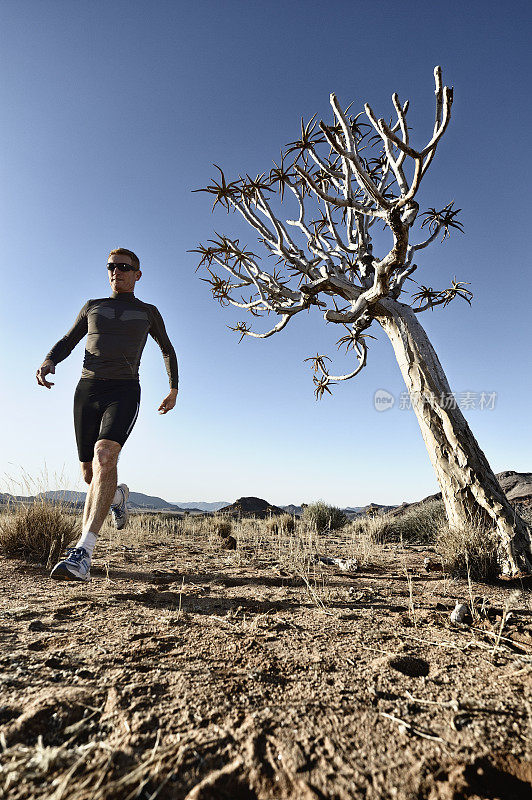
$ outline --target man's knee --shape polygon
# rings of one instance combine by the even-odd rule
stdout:
[[[117,463],[118,457],[121,447],[119,443],[109,440],[98,440],[95,445],[94,451],[93,468],[102,471],[108,471],[114,469]]]

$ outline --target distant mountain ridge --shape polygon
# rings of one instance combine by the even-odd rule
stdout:
[[[191,502],[173,503],[157,496],[152,496],[132,491],[129,496],[128,505],[133,509],[139,509],[166,511],[213,512],[228,505],[229,501],[203,502],[205,501]],[[8,493],[0,493],[0,505],[15,501],[32,502],[37,499],[45,498],[52,501],[70,504],[75,507],[83,506],[86,498],[86,492],[77,491],[65,489],[66,490],[52,490],[40,493],[34,496],[12,495]]]
[[[128,504],[131,508],[142,508],[158,510],[169,509],[173,508],[173,505],[164,499],[157,496],[151,496],[138,492],[130,492]],[[58,490],[54,491],[48,491],[38,494],[37,498],[43,497],[47,499],[69,503],[77,504],[85,502],[86,493],[77,491],[67,490]]]
[[[214,502],[194,501],[183,502],[181,501],[175,501],[171,504],[185,510],[192,508],[210,512],[214,512],[230,504],[230,501],[218,501]]]
[[[284,512],[292,515],[301,516],[305,507],[301,505],[288,504],[290,505],[280,506],[280,507]],[[370,506],[360,507],[348,507],[340,509],[348,516],[351,517],[365,512],[366,509],[375,505],[376,504],[370,504]]]
[[[239,518],[241,517],[252,516],[258,518],[266,518],[275,515],[279,515],[283,513],[284,509],[280,507],[274,506],[264,499],[255,497],[241,497],[232,504],[221,509],[221,513]]]
[[[206,501],[170,502],[160,497],[147,495],[139,492],[131,492],[129,496],[129,504],[132,510],[202,513],[213,513],[221,509],[238,513],[247,513],[248,501],[260,500],[257,498],[241,498],[232,505],[227,501],[204,502]],[[495,474],[510,502],[527,506],[532,504],[532,473],[519,472],[512,470],[507,470]],[[12,495],[8,493],[0,493],[0,506],[13,502],[30,503],[43,498],[72,505],[78,509],[84,506],[86,492],[68,490],[45,491],[35,496]],[[439,493],[427,497],[420,501],[391,506],[374,503],[361,507],[350,506],[342,509],[350,518],[368,513],[377,513],[390,512],[399,514],[408,509],[432,499],[442,499]],[[275,513],[282,511],[300,516],[304,506],[292,504],[277,507],[261,499],[257,510],[263,512],[266,506]],[[254,507],[252,502],[250,508]]]
[[[134,510],[181,512],[204,513],[215,513],[233,506],[229,501],[216,501],[212,502],[200,501],[186,501],[170,502],[160,497],[132,491],[129,496],[128,505]],[[15,501],[24,502],[32,502],[37,499],[45,498],[57,502],[69,504],[76,508],[84,507],[86,492],[66,490],[52,490],[40,493],[34,496],[13,495],[0,493],[0,505]],[[294,515],[300,516],[303,510],[303,506],[292,504],[278,507],[263,501],[273,509]],[[364,513],[367,508],[374,508],[376,504],[363,507],[348,507],[343,510],[351,516],[360,513]]]

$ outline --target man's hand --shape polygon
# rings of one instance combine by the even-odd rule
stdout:
[[[47,388],[50,388],[55,384],[47,381],[45,376],[50,373],[55,374],[55,367],[54,363],[50,360],[45,360],[41,366],[37,371],[36,376],[38,384]]]
[[[162,402],[158,409],[161,414],[166,414],[169,410],[173,409],[176,403],[177,393],[177,389],[171,389],[169,394],[167,396]]]

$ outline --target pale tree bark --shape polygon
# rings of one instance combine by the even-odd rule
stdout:
[[[453,400],[453,395],[439,360],[424,330],[410,306],[386,298],[381,300],[376,318],[389,338],[411,399],[426,447],[441,490],[449,525],[453,527],[462,527],[473,524],[497,531],[501,545],[501,559],[504,573],[511,574],[532,572],[532,542],[529,528],[506,498],[486,458],[459,407]]]
[[[223,305],[237,307],[256,317],[276,315],[278,320],[263,333],[253,331],[245,320],[232,328],[242,337],[266,338],[282,331],[301,311],[316,308],[327,323],[340,324],[348,331],[337,343],[354,353],[358,362],[347,374],[331,375],[326,354],[312,357],[316,397],[321,398],[334,384],[354,378],[367,364],[369,329],[374,321],[379,323],[391,341],[409,393],[415,399],[414,408],[441,490],[450,527],[466,527],[474,522],[498,531],[502,569],[509,575],[532,573],[532,536],[528,526],[509,503],[458,406],[447,402],[452,394],[439,360],[415,315],[462,297],[469,303],[473,293],[454,277],[450,288],[438,290],[422,285],[409,298],[417,307],[400,302],[418,266],[413,259],[443,233],[442,242],[454,230],[463,230],[452,201],[440,210],[431,208],[420,215],[416,195],[450,121],[454,90],[442,84],[441,67],[435,67],[435,116],[432,134],[424,147],[413,148],[406,119],[409,104],[392,95],[395,118],[388,123],[365,104],[366,122],[342,109],[334,93],[330,97],[334,124],[301,121],[301,138],[291,143],[269,173],[227,182],[224,173],[206,189],[225,210],[236,210],[255,231],[273,261],[264,260],[239,245],[239,240],[219,235],[197,249],[214,297]],[[392,248],[380,258],[375,254],[371,229],[376,222],[388,228],[393,240]],[[296,217],[282,221],[268,194],[276,193],[281,204],[287,195],[296,205]],[[420,229],[429,227],[415,244],[410,238],[420,219]],[[220,277],[215,268],[223,269],[225,277]]]

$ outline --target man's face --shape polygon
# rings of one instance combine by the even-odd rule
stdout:
[[[138,270],[123,272],[118,269],[110,270],[108,270],[110,284],[113,291],[120,293],[134,291],[135,282],[140,279],[142,272]],[[131,257],[124,254],[114,254],[109,256],[107,263],[109,264],[113,263],[117,264],[119,263],[133,265]]]

